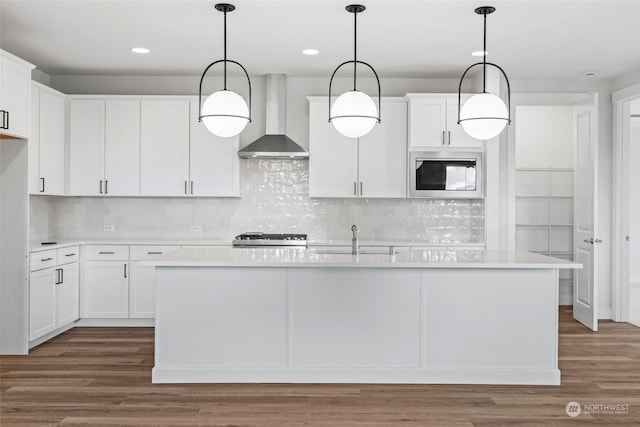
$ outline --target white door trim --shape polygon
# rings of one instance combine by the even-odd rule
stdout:
[[[630,100],[640,98],[640,83],[619,90],[612,93],[613,111],[613,191],[612,236],[612,319],[618,321],[629,322],[629,247],[624,237],[629,233],[628,191],[627,179],[630,172],[628,161],[630,146],[629,124],[625,124],[625,119],[630,113]]]

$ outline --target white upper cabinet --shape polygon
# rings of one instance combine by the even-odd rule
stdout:
[[[140,178],[140,193],[144,196],[183,196],[189,193],[189,101],[158,101],[141,101],[141,129]]]
[[[139,194],[140,118],[140,101],[136,100],[71,99],[69,109],[69,127],[70,174],[69,178],[70,196],[133,196]]]
[[[228,138],[218,137],[207,130],[203,123],[198,122],[198,101],[191,101],[190,106],[190,168],[189,195],[214,197],[218,196],[227,197],[239,197],[239,159],[238,155],[239,143],[239,136]]]
[[[317,98],[309,98],[310,103],[309,112],[310,117],[309,128],[309,197],[356,197],[358,190],[358,160],[357,139],[348,138],[340,134],[328,120],[328,105],[327,98],[321,97]]]
[[[457,94],[408,94],[409,106],[409,133],[408,137],[410,150],[461,148],[482,148],[482,141],[469,137],[457,122],[458,109],[458,101]],[[463,102],[469,95],[463,95]]]
[[[407,103],[401,98],[396,100],[382,99],[381,123],[375,126],[371,132],[359,139],[359,173],[360,181],[359,195],[363,197],[378,197],[383,198],[406,197],[407,137]]]
[[[71,99],[69,107],[69,191],[71,196],[95,196],[104,194],[104,167],[105,133],[105,101],[90,99]]]
[[[106,100],[106,108],[105,141],[104,174],[105,186],[104,191],[105,195],[120,196],[134,196],[139,194],[140,170],[140,100]]]
[[[30,107],[31,97],[31,70],[36,67],[7,52],[0,50],[0,134],[26,139],[30,137],[30,123],[31,111]]]
[[[401,98],[382,98],[381,123],[376,125],[370,133],[358,139],[347,138],[336,131],[332,124],[328,123],[328,103],[326,97],[310,97],[310,132],[309,185],[310,197],[360,197],[385,198],[406,197],[407,112],[406,101]]]
[[[31,135],[29,139],[29,194],[64,195],[65,191],[65,95],[38,83],[33,83],[31,91],[32,100]]]

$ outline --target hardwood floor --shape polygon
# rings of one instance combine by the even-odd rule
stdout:
[[[129,425],[142,426],[189,425],[210,426],[233,425],[289,426],[306,425],[329,426],[453,426],[540,425],[544,424],[581,426],[590,424],[609,425],[617,424],[640,425],[640,328],[616,322],[601,322],[601,331],[595,334],[572,320],[570,307],[562,307],[560,317],[560,367],[562,374],[562,386],[391,385],[331,384],[201,384],[151,385],[151,370],[153,363],[153,330],[149,328],[76,328],[32,350],[29,356],[5,356],[0,358],[0,424],[4,427],[19,425]],[[564,410],[570,401],[593,405],[619,404],[629,406],[625,414],[583,414],[571,419]]]

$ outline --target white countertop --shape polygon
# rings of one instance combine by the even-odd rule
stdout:
[[[152,245],[199,246],[231,246],[231,239],[227,240],[213,239],[200,239],[158,238],[52,238],[43,240],[31,240],[29,243],[30,252],[36,252],[78,245]],[[475,243],[432,242],[413,240],[360,240],[358,244],[362,247],[387,247],[391,246],[402,247],[438,247],[447,248],[459,246],[464,247],[474,247],[483,248],[485,243]],[[351,240],[332,240],[316,241],[310,240],[307,245],[311,247],[334,246],[338,246],[351,247]],[[54,244],[42,245],[43,242],[57,242]]]
[[[257,248],[239,248],[221,247],[202,249],[182,249],[158,256],[151,257],[142,264],[160,267],[358,267],[381,268],[460,268],[537,269],[560,268],[576,269],[583,268],[581,264],[528,252],[507,252],[472,250],[447,250],[443,249],[425,250],[403,250],[394,255],[365,253],[355,256],[350,253],[326,253],[305,249],[273,248],[269,249]]]

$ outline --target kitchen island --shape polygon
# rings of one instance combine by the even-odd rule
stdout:
[[[558,268],[581,268],[579,264],[530,253],[433,250],[410,250],[356,255],[299,249],[251,249],[216,248],[179,250],[146,261],[157,269],[154,383],[234,382],[389,383],[559,384],[558,353]]]

